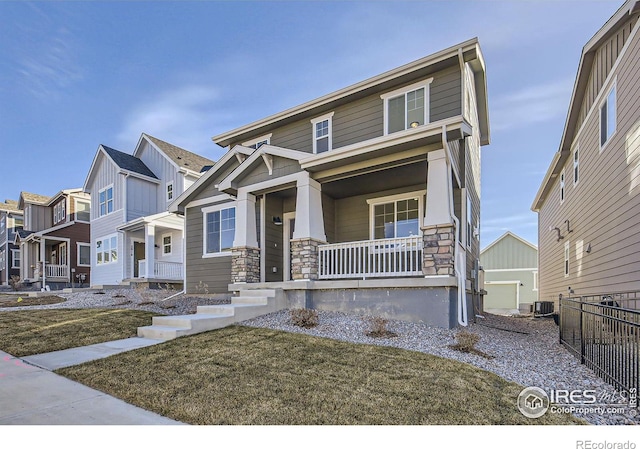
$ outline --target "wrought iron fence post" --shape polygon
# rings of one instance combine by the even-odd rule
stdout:
[[[579,315],[580,323],[580,346],[581,364],[585,364],[585,348],[583,328],[584,312],[584,304],[582,300],[580,300],[580,317]]]

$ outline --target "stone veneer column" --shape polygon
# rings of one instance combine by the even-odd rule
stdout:
[[[290,243],[291,253],[291,268],[293,280],[317,280],[319,276],[319,257],[318,246],[326,242],[311,238],[303,238],[301,239],[292,239]]]
[[[234,283],[256,283],[261,281],[260,273],[260,249],[258,248],[244,246],[231,248],[232,256],[231,281]]]
[[[422,227],[423,235],[423,272],[425,276],[436,275],[455,276],[454,264],[455,236],[455,226],[451,224],[445,224],[441,225],[429,226]]]

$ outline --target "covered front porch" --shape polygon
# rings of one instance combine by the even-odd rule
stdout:
[[[125,246],[128,250],[124,261],[125,279],[149,282],[176,281],[182,281],[184,277],[184,271],[182,259],[183,251],[183,239],[184,219],[177,215],[166,212],[137,219],[117,228],[124,233]]]

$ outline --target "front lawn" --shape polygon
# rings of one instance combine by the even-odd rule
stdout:
[[[0,294],[0,308],[13,307],[18,307],[42,305],[55,304],[64,302],[65,299],[54,295],[34,297],[29,297],[27,292],[21,294],[18,293],[14,294]]]
[[[138,327],[151,324],[151,319],[156,313],[124,309],[52,309],[48,310],[27,310],[0,312],[0,350],[4,351],[17,357],[21,357],[131,337],[136,335]]]
[[[228,328],[182,338],[77,366],[60,369],[58,373],[136,405],[182,422],[195,424],[262,425],[330,425],[379,424],[383,425],[520,424],[574,424],[582,422],[566,415],[548,415],[536,420],[525,418],[516,407],[516,399],[523,387],[470,365],[421,353],[394,348],[357,344],[267,329],[233,326]]]

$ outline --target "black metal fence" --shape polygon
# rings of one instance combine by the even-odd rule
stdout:
[[[640,292],[622,292],[578,297],[560,298],[560,342],[584,364],[620,391],[627,390],[638,391],[640,371]]]

